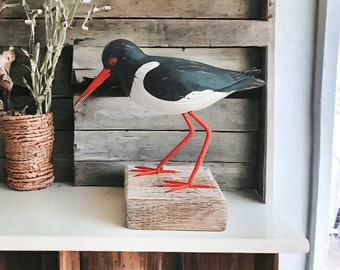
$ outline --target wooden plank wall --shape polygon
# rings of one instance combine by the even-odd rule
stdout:
[[[89,4],[81,4],[73,27],[68,31],[67,42],[70,46],[66,47],[59,64],[54,89],[53,104],[56,126],[56,138],[53,156],[56,176],[56,181],[74,181],[78,185],[123,185],[123,167],[128,164],[155,164],[185,133],[186,128],[180,116],[176,117],[158,116],[140,109],[123,97],[118,82],[113,82],[113,88],[107,84],[96,92],[104,97],[90,99],[75,115],[75,120],[73,124],[73,93],[79,94],[101,68],[101,52],[105,44],[116,38],[125,38],[134,41],[148,54],[173,56],[195,60],[230,69],[241,70],[257,67],[263,69],[263,78],[267,79],[266,66],[266,53],[269,40],[268,7],[269,3],[265,0],[225,0],[203,1],[197,0],[183,1],[175,0],[121,1],[110,2],[112,9],[107,12],[96,13],[88,24],[89,31],[80,30],[83,19],[89,8]],[[264,137],[260,130],[264,128],[264,109],[265,89],[224,100],[199,113],[213,128],[213,139],[205,161],[205,166],[210,167],[215,177],[223,189],[258,189],[260,194],[264,195],[263,173]],[[22,21],[24,17],[21,9],[7,9],[1,14],[0,23],[1,35],[0,46],[26,46],[29,35],[28,27]],[[198,131],[197,137],[181,152],[174,157],[173,163],[194,162],[202,141],[202,132]],[[12,92],[22,94],[22,68],[23,56],[18,52],[19,58],[13,65],[11,72],[18,90]],[[0,143],[0,181],[5,181],[3,146]],[[43,29],[43,21],[38,19],[37,32],[37,39],[44,44]],[[164,134],[169,138],[164,147],[159,147]],[[98,0],[96,6],[108,5],[108,1]],[[33,7],[37,7],[37,1],[29,0]],[[18,96],[18,103],[23,104]],[[15,37],[11,34],[15,30]]]
[[[57,252],[0,252],[0,270],[91,270],[95,269],[120,270],[128,269],[135,270],[175,270],[179,269],[186,270],[204,270],[208,269],[219,270],[278,270],[278,254],[239,254],[235,253],[225,254],[207,253],[203,254],[193,253],[173,253],[151,252],[60,252],[59,257]]]
[[[221,270],[277,270],[277,266],[276,268],[271,265],[261,265],[261,268],[257,266],[256,261],[259,255],[257,254],[217,254],[213,253],[209,254],[187,253],[164,253],[154,252],[150,253],[134,252],[81,252],[80,257],[82,268],[82,270],[99,269],[119,269],[162,270],[171,270],[175,269],[190,270],[204,270],[208,269]],[[275,255],[267,255],[269,258],[275,258]]]

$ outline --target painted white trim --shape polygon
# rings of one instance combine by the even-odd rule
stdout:
[[[337,0],[319,0],[318,5],[316,43],[314,87],[312,118],[313,124],[312,164],[311,175],[311,201],[309,211],[309,222],[308,235],[311,245],[311,249],[309,253],[306,268],[312,270],[325,269],[327,262],[328,229],[331,182],[332,149],[335,95],[336,81],[337,59],[339,45],[340,9],[340,2]]]
[[[308,251],[308,241],[299,233],[284,219],[280,217],[280,213],[274,212],[270,205],[259,202],[256,193],[250,190],[224,191],[223,194],[228,202],[228,228],[223,232],[193,231],[143,230],[131,230],[126,227],[126,206],[124,188],[83,186],[74,187],[66,183],[57,183],[46,189],[32,192],[19,192],[9,189],[6,184],[0,184],[0,205],[2,206],[0,224],[0,250],[22,251],[33,250],[56,251],[54,250],[83,251],[177,252],[214,253],[291,253]],[[29,211],[26,209],[29,203]]]
[[[273,0],[268,7],[269,33],[269,43],[267,49],[266,68],[267,72],[266,81],[266,85],[267,89],[266,98],[265,127],[265,141],[267,142],[264,147],[265,158],[264,165],[265,166],[264,171],[264,202],[270,205],[274,205],[274,159],[275,137],[274,131],[275,129],[275,90],[276,92],[275,83],[275,34],[275,20],[276,16],[273,15],[275,11],[276,5]]]
[[[312,91],[314,75],[315,33],[317,0],[303,0],[299,1],[275,1],[275,64],[274,111],[273,122],[274,127],[273,162],[273,206],[276,212],[280,212],[300,233],[307,236],[308,212],[310,196],[311,140],[311,111]],[[280,254],[279,270],[305,270],[306,254]]]

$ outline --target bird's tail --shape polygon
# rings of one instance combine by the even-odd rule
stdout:
[[[227,88],[232,91],[234,90],[239,91],[252,89],[261,87],[265,85],[265,81],[255,77],[256,76],[261,73],[260,69],[253,68],[243,72],[235,72],[232,76],[235,81],[234,84],[231,85]]]
[[[254,67],[250,69],[243,72],[241,72],[250,76],[252,75],[253,76],[259,75],[261,72],[261,70]]]
[[[247,78],[248,77],[254,76],[254,77],[260,74],[262,70],[254,68],[241,72],[236,72],[232,75],[233,79],[237,82]]]

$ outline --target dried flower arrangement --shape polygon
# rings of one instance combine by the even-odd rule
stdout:
[[[21,0],[21,3],[9,4],[2,0],[0,4],[0,13],[7,8],[14,8],[21,7],[26,15],[25,24],[29,26],[30,30],[28,50],[22,50],[29,60],[27,67],[31,78],[24,78],[24,84],[30,92],[35,102],[36,113],[32,115],[26,114],[25,108],[22,112],[8,110],[8,106],[0,106],[0,135],[5,143],[6,153],[6,166],[9,186],[14,189],[21,190],[34,190],[48,187],[54,180],[53,165],[51,161],[54,137],[53,115],[50,111],[52,100],[52,86],[57,64],[66,40],[66,32],[70,28],[80,0],[43,0],[39,8],[31,8],[25,0]],[[0,76],[0,88],[5,92],[5,103],[9,104],[9,97],[13,84],[9,74],[10,67],[15,58],[14,50],[11,46],[8,51],[3,52],[0,56]],[[46,48],[41,48],[40,42],[36,42],[36,27],[38,19],[42,21],[43,17],[45,25]],[[86,22],[90,19],[92,14],[103,10],[108,10],[112,7],[107,6],[96,9],[94,0],[81,28],[87,30]]]
[[[65,43],[67,30],[71,28],[71,24],[74,18],[80,0],[42,0],[41,7],[32,9],[25,0],[21,0],[21,3],[6,3],[6,0],[2,0],[0,4],[0,15],[6,8],[16,8],[21,7],[26,15],[25,24],[30,27],[30,35],[28,43],[28,50],[22,50],[29,60],[29,65],[26,66],[30,73],[30,81],[23,78],[25,85],[32,95],[36,103],[37,114],[43,114],[49,112],[51,108],[52,98],[52,86],[56,67],[62,50]],[[44,17],[45,25],[46,49],[42,50],[39,42],[36,42],[36,32],[37,18]],[[92,15],[99,12],[111,10],[111,6],[96,7],[94,0],[90,0],[91,4],[81,28],[86,31],[88,30],[87,22],[92,19]],[[5,54],[10,51],[15,57],[12,46]],[[8,75],[6,78],[10,79]],[[11,93],[9,91],[5,93]]]
[[[70,27],[80,0],[43,0],[41,8],[31,9],[26,0],[22,0],[21,5],[23,8],[27,18],[25,22],[30,28],[30,36],[28,44],[28,51],[24,51],[25,54],[29,59],[30,66],[27,66],[30,72],[31,81],[29,83],[24,77],[24,82],[26,86],[30,91],[35,101],[36,105],[37,114],[43,114],[50,111],[52,100],[52,86],[55,74],[55,70],[65,42],[67,29]],[[36,19],[39,15],[43,15],[45,23],[46,49],[43,53],[38,42],[36,42]]]
[[[24,110],[22,113],[11,111],[6,111],[0,114],[0,134],[4,142],[6,150],[6,166],[8,182],[10,187],[17,190],[35,190],[45,188],[51,185],[54,180],[54,171],[52,161],[52,155],[54,136],[53,114],[50,112],[52,100],[52,88],[56,67],[66,39],[66,33],[70,26],[73,19],[80,0],[43,0],[41,7],[33,9],[27,4],[26,0],[22,0],[21,5],[27,17],[25,22],[30,28],[30,33],[28,45],[28,50],[23,50],[24,54],[29,58],[29,65],[26,66],[30,74],[30,79],[23,78],[25,85],[32,95],[35,102],[36,111],[36,115],[26,115]],[[1,58],[4,63],[4,74],[7,76],[2,76],[2,80],[7,83],[3,84],[8,88],[1,88],[6,91],[8,97],[13,84],[8,74],[11,63],[15,58],[13,50],[10,46],[10,49],[2,54]],[[37,18],[43,15],[45,25],[46,48],[42,50],[39,42],[36,42],[36,32]],[[8,7],[16,7],[20,5],[6,6],[4,3],[0,8],[0,12]]]

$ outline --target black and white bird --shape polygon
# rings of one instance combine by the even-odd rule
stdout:
[[[209,188],[210,186],[194,183],[194,179],[202,163],[211,139],[211,131],[207,124],[194,112],[208,107],[231,94],[239,91],[253,89],[264,86],[265,82],[255,77],[260,71],[256,69],[241,72],[223,69],[202,63],[178,58],[146,55],[138,46],[130,41],[122,39],[118,39],[110,42],[104,49],[102,55],[103,69],[82,94],[75,104],[75,106],[82,102],[106,80],[110,77],[118,77],[122,88],[129,97],[137,104],[149,110],[164,114],[181,114],[189,127],[189,134],[154,168],[139,166],[132,170],[141,176],[162,173],[172,173],[176,171],[164,170],[163,167],[178,150],[187,143],[194,134],[194,128],[191,122],[191,118],[199,123],[206,132],[205,140],[195,165],[187,182],[169,180],[164,183],[163,187],[169,187],[170,191],[174,191],[187,188]]]

